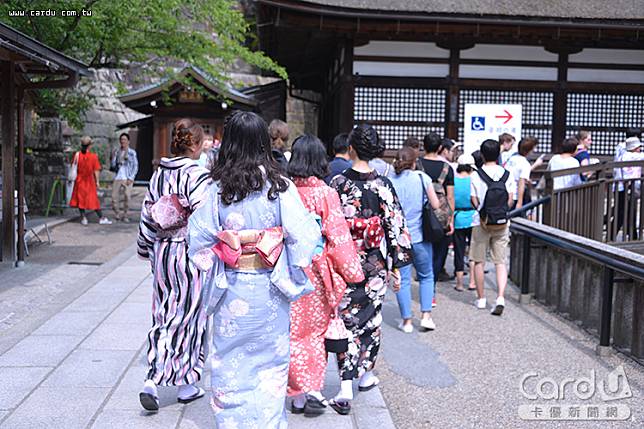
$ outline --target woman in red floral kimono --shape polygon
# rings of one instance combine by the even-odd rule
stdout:
[[[321,218],[324,246],[306,270],[307,275],[315,287],[315,292],[301,298],[291,305],[291,356],[288,385],[288,394],[293,397],[292,412],[310,415],[318,415],[324,412],[327,404],[321,393],[327,364],[327,355],[325,349],[325,334],[332,317],[336,316],[339,303],[344,294],[347,282],[356,283],[364,280],[364,274],[346,221],[342,211],[338,194],[322,181],[328,173],[328,163],[324,146],[315,136],[304,135],[297,138],[292,147],[292,156],[288,166],[288,173],[292,177],[304,204],[307,209]]]

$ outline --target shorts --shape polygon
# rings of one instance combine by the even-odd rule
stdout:
[[[485,262],[487,254],[488,248],[490,249],[490,259],[496,265],[501,264],[505,264],[506,260],[506,254],[509,243],[509,226],[506,225],[501,228],[496,227],[486,228],[479,225],[473,227],[470,245],[469,259],[475,262]]]

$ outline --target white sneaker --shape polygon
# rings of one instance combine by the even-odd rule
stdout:
[[[82,217],[81,218],[81,222],[80,220],[81,225],[86,226],[88,225],[88,221],[86,217],[84,216]]]
[[[496,305],[495,306],[491,311],[492,315],[500,316],[503,312],[505,305],[505,301],[503,297],[498,297],[496,301]]]
[[[111,225],[112,223],[112,221],[105,217],[104,217],[100,219],[99,222],[100,225]]]
[[[434,319],[428,318],[430,319],[423,319],[425,318],[421,319],[420,324],[421,328],[422,328],[427,331],[436,329],[436,326],[433,320]]]
[[[404,322],[401,322],[399,325],[399,329],[405,333],[407,333],[408,334],[413,332],[413,325],[411,324],[404,324]]]
[[[479,309],[485,309],[487,305],[487,303],[486,298],[482,298],[480,299],[476,299],[475,304],[475,306]]]

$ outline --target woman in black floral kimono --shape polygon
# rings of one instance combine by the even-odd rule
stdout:
[[[339,414],[349,414],[352,397],[352,380],[359,377],[359,391],[366,391],[376,386],[380,380],[372,372],[380,346],[382,316],[381,309],[388,282],[396,291],[400,286],[399,268],[411,263],[411,242],[403,212],[393,186],[390,181],[369,167],[368,162],[384,150],[384,144],[373,127],[361,124],[348,135],[353,166],[334,178],[330,184],[339,194],[343,210],[359,254],[365,277],[363,282],[348,285],[339,309],[345,325],[350,332],[348,352],[337,355],[341,378],[341,391],[329,403]]]

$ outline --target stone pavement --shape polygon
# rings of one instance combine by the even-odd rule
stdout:
[[[150,322],[151,281],[148,264],[132,256],[134,250],[132,246],[115,259],[118,263],[83,294],[23,338],[0,356],[0,427],[13,429],[28,428],[179,428],[186,429],[215,427],[206,398],[185,406],[177,403],[174,388],[160,388],[161,411],[157,414],[149,414],[143,411],[138,402],[138,395],[145,373],[145,339]],[[394,428],[391,418],[378,388],[368,392],[357,395],[352,415],[341,416],[330,410],[324,415],[314,419],[289,415],[290,428],[365,428],[377,426],[383,429]],[[337,375],[331,362],[329,366],[327,393],[332,395],[338,388]]]

